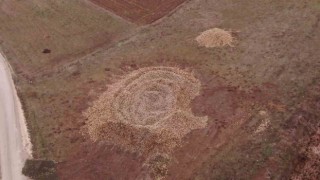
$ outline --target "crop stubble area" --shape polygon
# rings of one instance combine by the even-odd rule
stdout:
[[[135,25],[115,16],[86,1],[11,1],[1,0],[0,31],[1,47],[9,59],[16,73],[15,82],[23,103],[34,146],[34,157],[56,160],[60,179],[141,179],[145,178],[190,179],[261,179],[265,178],[286,179],[292,177],[298,179],[314,179],[320,175],[315,167],[319,166],[318,147],[320,95],[319,67],[320,51],[320,3],[315,0],[240,1],[232,0],[192,0],[158,23],[140,29]],[[231,32],[236,41],[230,46],[211,48],[199,47],[196,37],[207,30],[217,27]],[[119,5],[112,5],[113,12],[139,24],[144,11],[128,12],[128,17],[114,11]],[[51,49],[50,53],[42,53],[44,48]],[[151,11],[158,5],[152,6],[145,2]],[[136,2],[132,1],[111,1],[116,2]]]

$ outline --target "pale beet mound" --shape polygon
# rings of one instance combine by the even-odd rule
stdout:
[[[234,39],[229,31],[226,31],[222,29],[216,28],[212,28],[214,29],[210,29],[203,32],[196,38],[196,40],[200,46],[203,46],[209,48],[218,47],[222,47],[227,45],[232,46],[232,44],[234,41]]]

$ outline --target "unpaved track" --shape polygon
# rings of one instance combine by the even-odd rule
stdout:
[[[24,118],[23,113],[20,102],[17,95],[10,72],[10,68],[6,62],[4,57],[0,52],[0,150],[1,174],[3,180],[21,180],[28,179],[22,175],[22,169],[24,162],[26,158],[31,157],[31,146]]]

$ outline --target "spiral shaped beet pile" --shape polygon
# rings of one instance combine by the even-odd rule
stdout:
[[[197,117],[192,114],[190,106],[191,100],[199,94],[201,86],[200,81],[194,77],[192,73],[184,71],[175,67],[150,67],[139,69],[130,73],[115,83],[108,86],[108,90],[101,95],[93,104],[93,106],[87,109],[84,114],[88,120],[88,130],[90,137],[94,140],[103,140],[113,135],[109,133],[117,133],[117,141],[129,141],[131,140],[135,130],[141,132],[141,129],[144,129],[151,133],[162,134],[166,137],[180,138],[194,129],[205,128],[207,121],[207,117]],[[115,124],[118,124],[119,131],[114,130]],[[130,132],[123,127],[130,127]]]

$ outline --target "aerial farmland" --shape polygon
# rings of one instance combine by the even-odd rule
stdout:
[[[1,55],[0,100],[0,158],[1,176],[3,180],[37,179],[62,180],[146,179],[248,179],[252,180],[273,179],[315,180],[320,179],[320,2],[316,0],[259,0],[253,1],[217,0],[36,0],[0,0],[0,51]]]

